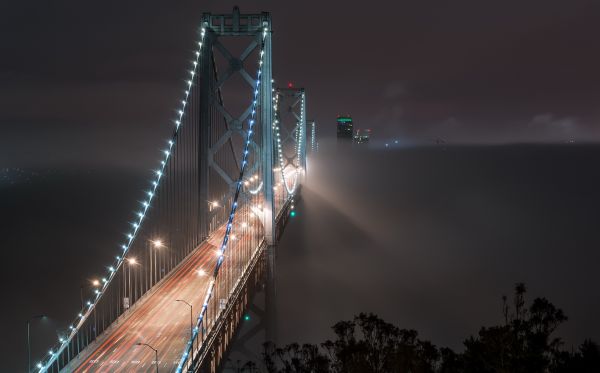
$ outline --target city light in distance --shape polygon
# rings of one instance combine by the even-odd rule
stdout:
[[[96,287],[100,286],[100,281],[96,279],[95,279],[93,280],[92,281],[92,285]]]
[[[129,264],[133,265],[137,264],[137,262],[136,258],[128,258],[127,260]]]
[[[159,248],[163,246],[163,244],[161,240],[157,239],[158,240],[151,241],[154,247],[155,248]]]
[[[206,271],[202,269],[198,269],[197,272],[198,275],[200,276],[204,276],[206,275]]]

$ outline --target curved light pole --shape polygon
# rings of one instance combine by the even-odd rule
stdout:
[[[89,281],[89,285],[80,284],[80,295],[82,307],[83,310],[85,307],[83,292],[84,288],[93,288],[96,295],[98,292],[99,287],[100,289],[101,284],[100,280],[96,279],[94,279]],[[97,332],[98,325],[97,318],[96,308],[95,306],[93,311],[94,315],[94,328],[93,326],[94,334],[94,339],[96,338],[98,333]]]
[[[212,222],[212,217],[216,216],[217,214],[217,212],[213,212],[218,209],[222,209],[222,214],[225,214],[225,207],[220,204],[219,201],[207,201],[209,200],[205,201],[208,202],[209,206],[209,212],[212,214],[211,219]],[[218,219],[220,216],[215,217],[217,218],[217,222],[221,220],[219,219]]]
[[[36,319],[42,319],[46,317],[45,315],[41,314],[42,315],[37,315],[32,317],[27,320],[27,341],[28,361],[28,372],[31,372],[31,355],[30,336],[30,322]]]
[[[159,372],[158,363],[158,351],[150,345],[146,343],[143,343],[139,342],[135,344],[138,346],[145,346],[151,349],[155,352],[155,356],[156,372],[157,373]]]
[[[128,268],[128,281],[127,279],[128,285],[129,308],[131,308],[133,301],[132,287],[131,280],[131,269],[132,265],[136,265],[138,263],[137,262],[136,258],[132,257],[126,259],[127,266],[123,266]]]
[[[165,246],[162,241],[163,240],[158,239],[150,241],[154,250],[151,251],[150,256],[150,271],[151,275],[150,282],[151,286],[158,282],[157,269],[161,269],[158,267],[160,267],[157,262],[157,258],[156,251]],[[152,263],[152,256],[154,256],[154,263]]]
[[[187,305],[190,309],[190,340],[192,344],[191,353],[191,358],[192,362],[194,358],[193,355],[193,306],[185,300],[177,299],[176,302],[181,302]]]

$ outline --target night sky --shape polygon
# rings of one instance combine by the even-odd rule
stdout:
[[[596,123],[600,115],[596,103],[600,95],[600,53],[595,46],[600,29],[600,4],[593,1],[495,1],[409,2],[402,1],[338,2],[308,1],[296,6],[281,1],[240,3],[241,11],[271,10],[274,24],[274,78],[283,82],[291,81],[310,90],[308,105],[311,116],[320,120],[322,134],[332,134],[332,120],[338,113],[351,113],[359,126],[372,128],[377,136],[401,136],[407,141],[429,141],[438,137],[454,142],[590,141],[600,139]],[[167,6],[161,1],[108,1],[93,3],[76,1],[30,2],[4,2],[0,7],[0,40],[3,50],[0,66],[1,149],[3,163],[12,166],[72,162],[75,154],[79,162],[143,166],[153,158],[153,150],[167,128],[177,103],[202,12],[229,12],[234,3],[215,1],[178,1]]]
[[[320,338],[329,331],[320,328],[360,310],[376,311],[403,327],[415,327],[438,343],[455,347],[481,324],[495,321],[498,300],[516,281],[527,281],[535,294],[555,300],[572,319],[565,333],[575,345],[585,337],[600,338],[600,324],[589,315],[600,314],[593,263],[597,263],[595,230],[600,182],[593,172],[600,153],[594,145],[570,148],[534,145],[493,148],[489,144],[592,142],[600,140],[598,100],[600,96],[600,52],[596,43],[600,30],[600,3],[593,1],[372,1],[360,3],[309,0],[295,3],[284,1],[239,1],[241,12],[270,11],[273,17],[273,66],[275,81],[306,87],[308,115],[316,120],[324,151],[315,164],[320,180],[312,180],[301,210],[314,219],[299,219],[284,238],[292,250],[282,254],[282,315],[301,318],[300,304],[290,296],[295,288],[309,284],[313,301],[306,311],[306,326],[283,329],[283,340]],[[25,362],[24,321],[31,314],[48,313],[58,327],[77,310],[80,283],[104,268],[126,227],[126,221],[172,128],[171,122],[180,97],[202,12],[230,12],[234,3],[219,1],[107,1],[97,2],[59,1],[2,2],[0,6],[0,246],[4,254],[1,291],[10,299],[2,308],[2,330],[9,330],[1,345],[11,355],[10,372],[23,368]],[[334,135],[337,114],[352,114],[357,127],[373,129],[373,154],[352,158],[355,166],[330,174],[325,166],[336,167],[334,147],[326,139]],[[355,249],[344,264],[319,259],[314,247],[328,247],[327,256],[348,248],[334,240],[310,241],[325,226],[336,236],[354,237]],[[392,138],[404,146],[433,143],[437,139],[475,147],[416,151],[401,147],[388,153],[375,149]],[[381,269],[382,262],[367,262],[368,284],[383,290],[371,292],[356,286],[359,258],[384,255],[394,252],[386,261],[400,266]],[[54,338],[51,325],[41,325],[35,351],[46,349],[43,338]],[[329,302],[335,293],[357,296],[354,303]],[[315,272],[307,283],[288,273]],[[483,236],[474,216],[487,217]],[[431,314],[446,304],[450,317]],[[367,168],[374,183],[364,183]],[[337,269],[326,276],[326,266]],[[472,290],[473,278],[481,279]]]

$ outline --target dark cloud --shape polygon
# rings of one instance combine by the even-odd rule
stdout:
[[[596,100],[600,95],[600,54],[594,46],[599,29],[597,2],[586,0],[566,1],[514,1],[492,2],[468,1],[427,3],[374,1],[367,4],[347,2],[317,2],[312,0],[295,7],[282,2],[252,1],[241,4],[242,11],[271,10],[274,21],[274,73],[277,80],[307,87],[309,115],[318,121],[321,135],[334,134],[334,117],[339,113],[351,113],[359,127],[373,128],[375,136],[403,136],[412,141],[426,141],[431,137],[443,137],[451,141],[483,142],[564,141],[568,137],[583,141],[598,141]],[[7,2],[1,5],[0,39],[4,52],[0,67],[1,149],[13,149],[15,141],[25,132],[33,141],[19,146],[43,158],[55,149],[37,145],[34,136],[50,132],[44,143],[51,144],[68,132],[91,145],[85,161],[104,156],[102,150],[89,135],[97,129],[123,137],[124,142],[141,142],[145,148],[156,148],[156,139],[169,132],[167,127],[183,86],[182,82],[202,11],[229,12],[233,3],[184,1],[167,5],[158,1],[107,1],[95,4],[64,0],[53,2]],[[532,118],[551,112],[554,118],[575,118],[577,124],[569,132],[558,131],[554,125],[531,128]],[[141,163],[149,161],[149,155],[136,155]],[[10,162],[19,164],[21,159],[10,156]]]

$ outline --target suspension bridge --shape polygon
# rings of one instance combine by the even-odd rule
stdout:
[[[114,263],[107,263],[105,275],[96,282],[93,296],[77,310],[71,323],[59,334],[56,345],[50,347],[44,359],[29,367],[29,372],[95,372],[99,371],[172,372],[215,372],[223,369],[226,355],[255,293],[265,291],[268,305],[274,295],[274,249],[293,210],[307,172],[307,154],[316,149],[315,123],[306,118],[306,95],[303,88],[278,88],[273,79],[271,17],[269,13],[242,14],[236,6],[230,14],[203,13],[180,104],[173,120],[172,136],[165,141],[164,149],[147,191],[131,217],[129,231],[115,251]],[[267,338],[272,337],[273,329],[265,322]]]

